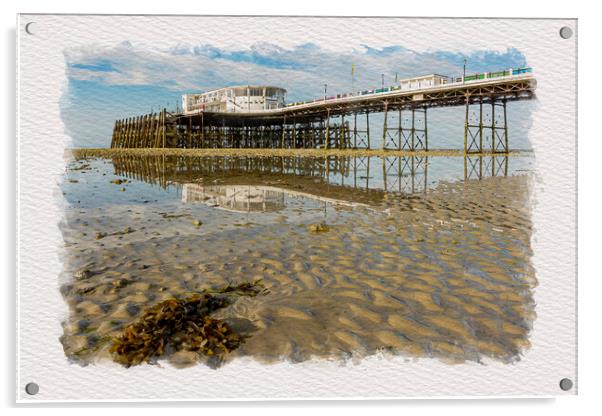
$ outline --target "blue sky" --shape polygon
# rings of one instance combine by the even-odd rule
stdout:
[[[359,48],[337,52],[323,49],[312,43],[300,44],[291,48],[285,48],[269,43],[257,43],[247,48],[229,50],[206,44],[178,44],[166,49],[151,49],[124,42],[110,48],[79,48],[65,51],[68,84],[62,100],[61,110],[67,133],[72,137],[72,147],[106,147],[110,145],[112,128],[115,119],[140,115],[162,107],[174,108],[182,93],[203,91],[228,85],[249,84],[269,84],[285,87],[288,91],[288,101],[305,100],[323,95],[324,84],[328,84],[328,94],[352,91],[351,64],[355,65],[355,90],[377,88],[381,83],[381,74],[385,74],[385,85],[393,85],[396,75],[401,78],[433,73],[448,75],[461,75],[464,61],[467,60],[467,72],[480,72],[527,66],[526,58],[518,50],[510,48],[503,52],[476,51],[466,55],[457,52],[439,51],[416,52],[399,45],[374,46],[363,45]],[[518,103],[525,111],[516,112],[520,132],[525,134],[529,124],[529,106]]]

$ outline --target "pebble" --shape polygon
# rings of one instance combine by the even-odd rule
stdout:
[[[89,269],[85,268],[84,269],[80,269],[75,272],[74,275],[73,275],[76,280],[83,280],[88,279],[92,276],[92,272]]]

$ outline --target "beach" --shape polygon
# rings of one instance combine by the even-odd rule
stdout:
[[[82,365],[112,360],[111,343],[151,307],[169,299],[181,299],[229,284],[261,281],[267,290],[259,296],[236,298],[213,314],[245,339],[238,348],[212,361],[192,350],[173,351],[159,358],[179,367],[204,362],[216,367],[246,355],[267,364],[284,360],[294,362],[321,359],[357,362],[368,355],[381,354],[416,359],[436,359],[453,364],[494,360],[513,363],[529,350],[529,334],[536,316],[533,295],[537,282],[531,260],[531,155],[483,156],[475,162],[448,153],[421,155],[368,153],[305,151],[295,155],[274,151],[173,150],[166,153],[135,151],[104,152],[82,149],[70,154],[62,188],[66,213],[61,225],[65,246],[63,252],[65,269],[61,279],[61,291],[68,307],[61,339],[67,358]]]

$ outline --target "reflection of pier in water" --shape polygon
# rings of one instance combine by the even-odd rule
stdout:
[[[488,176],[508,176],[508,156],[497,156],[493,155],[489,157],[467,155],[464,159],[464,179],[481,179]]]
[[[325,203],[350,206],[365,205],[357,202],[344,195],[348,199],[338,199],[324,196],[314,190],[305,190],[299,191],[284,187],[259,185],[211,185],[207,186],[195,183],[183,183],[182,188],[182,203],[202,203],[210,206],[238,212],[276,212],[284,209],[287,204],[287,197],[294,198],[306,198]]]
[[[185,183],[182,187],[182,202],[187,203],[196,203],[198,202],[232,211],[241,212],[272,212],[279,211],[285,208],[285,193],[280,190],[267,187],[247,185],[226,185],[208,186],[192,183]]]
[[[415,194],[428,192],[429,165],[439,157],[431,156],[335,156],[313,157],[291,156],[263,157],[229,157],[158,155],[119,155],[112,158],[116,174],[160,186],[165,189],[171,186],[181,187],[185,184],[199,184],[205,186],[259,185],[297,193],[304,193],[323,198],[371,204],[380,201],[386,193]],[[490,176],[508,176],[508,155],[465,155],[463,176],[460,159],[455,177],[460,180],[479,179]],[[194,192],[192,187],[185,192]],[[216,196],[204,195],[203,198]]]

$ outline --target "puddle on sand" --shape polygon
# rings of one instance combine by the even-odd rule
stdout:
[[[244,355],[264,362],[359,358],[376,353],[397,354],[410,358],[431,357],[453,363],[480,361],[487,357],[505,362],[516,361],[529,346],[528,336],[536,313],[532,292],[537,282],[531,265],[529,185],[532,157],[484,157],[466,161],[459,157],[356,158],[350,157],[206,157],[121,155],[110,159],[92,158],[70,161],[62,187],[68,206],[61,226],[66,247],[62,291],[69,308],[61,340],[67,357],[82,364],[113,358],[110,351],[114,339],[152,307],[167,299],[188,297],[205,289],[261,280],[269,292],[260,296],[237,298],[211,315],[244,336],[244,343],[220,359],[220,364]],[[185,365],[199,361],[198,352],[183,350],[164,353],[173,364]]]

